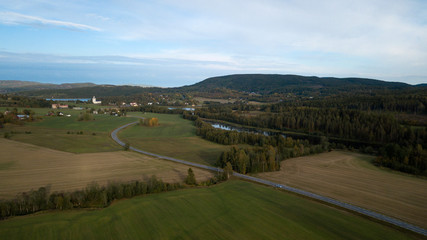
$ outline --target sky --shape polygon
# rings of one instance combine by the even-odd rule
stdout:
[[[217,0],[213,1],[197,0],[90,0],[12,0],[0,0],[0,80],[20,80],[56,83],[92,82],[98,84],[121,84],[172,87],[194,84],[209,77],[232,74],[255,73],[293,74],[326,77],[362,77],[404,82],[411,84],[427,83],[427,1],[423,0],[261,0]]]

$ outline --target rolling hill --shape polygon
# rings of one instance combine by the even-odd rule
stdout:
[[[304,92],[311,92],[320,91],[324,92],[335,91],[352,91],[356,89],[361,90],[372,89],[399,89],[409,87],[411,86],[407,84],[398,82],[388,82],[379,80],[362,78],[337,78],[329,77],[321,78],[313,76],[286,75],[270,74],[240,74],[236,75],[232,75],[209,78],[193,85],[184,87],[184,89],[199,91],[206,91],[217,88],[221,88],[233,90],[241,92],[252,92],[264,95],[266,94],[295,92],[299,93]]]
[[[96,85],[87,84],[83,87],[78,84],[64,84],[51,86],[41,85],[24,85],[28,82],[21,82],[21,88],[18,83],[13,89],[13,92],[19,92],[20,95],[40,97],[52,97],[69,98],[95,96],[101,97],[116,96],[129,96],[149,92],[153,93],[198,92],[204,92],[217,91],[221,92],[232,91],[244,93],[254,93],[264,95],[279,93],[278,94],[294,93],[299,95],[316,94],[326,95],[346,92],[363,91],[388,90],[395,90],[411,88],[417,88],[423,86],[413,86],[405,83],[397,82],[390,82],[372,79],[360,78],[345,78],[323,77],[291,75],[265,74],[240,74],[236,75],[229,75],[209,78],[198,83],[186,86],[173,88],[163,88],[134,86]],[[6,89],[11,89],[11,87],[4,87],[0,84],[0,93]]]
[[[51,84],[36,82],[29,81],[7,80],[0,80],[0,93],[9,93],[27,91],[33,91],[47,89],[67,89],[87,87],[92,87],[96,86],[96,84],[90,83],[71,83],[55,84]]]

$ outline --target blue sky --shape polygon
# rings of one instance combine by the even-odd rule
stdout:
[[[0,80],[23,80],[55,83],[76,82],[87,82],[111,84],[153,85],[166,87],[192,84],[213,76],[240,73],[269,73],[343,77],[364,77],[415,84],[427,82],[427,1],[395,0],[361,0],[357,1],[335,0],[316,1],[312,0],[232,0],[219,0],[213,1],[191,0],[136,1],[128,0],[83,1],[41,0],[0,0]]]

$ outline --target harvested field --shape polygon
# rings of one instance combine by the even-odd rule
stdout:
[[[109,181],[127,181],[141,179],[145,176],[148,177],[155,175],[166,182],[182,182],[185,178],[187,174],[188,166],[183,165],[142,155],[137,153],[124,151],[97,153],[74,154],[5,139],[0,139],[0,148],[1,152],[0,165],[0,199],[14,197],[17,193],[38,188],[42,186],[51,185],[51,191],[64,191],[84,188],[89,182],[96,181],[101,185],[105,184]],[[205,180],[213,176],[211,172],[192,168],[198,181]]]
[[[373,158],[370,156],[348,152],[334,151],[332,152],[286,160],[281,163],[281,171],[257,174],[256,176],[262,178],[286,185],[303,189],[315,193],[333,198],[359,206],[397,218],[427,229],[427,180],[420,178],[375,167],[369,162]]]

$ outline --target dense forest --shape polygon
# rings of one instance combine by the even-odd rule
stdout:
[[[221,88],[243,92],[254,93],[264,95],[279,94],[294,93],[298,95],[324,95],[335,94],[339,92],[354,92],[355,89],[362,91],[376,89],[400,89],[409,87],[408,83],[388,82],[378,80],[362,78],[335,78],[329,77],[321,78],[312,76],[310,77],[295,75],[263,74],[237,74],[225,76],[209,78],[203,81],[190,86],[183,87],[183,90],[202,92],[210,91],[213,89]]]
[[[427,166],[426,152],[427,146],[427,127],[413,127],[409,125],[404,125],[398,122],[397,118],[389,111],[366,111],[342,108],[334,108],[302,107],[288,106],[284,103],[281,103],[260,108],[261,111],[255,115],[246,114],[244,111],[234,110],[240,107],[224,106],[217,105],[199,109],[194,112],[196,116],[206,119],[220,120],[245,126],[282,131],[293,131],[307,134],[307,136],[313,135],[342,140],[337,142],[344,143],[349,147],[361,149],[369,148],[378,152],[379,156],[376,163],[385,166],[410,173],[425,174]],[[206,134],[208,139],[211,138],[218,142],[215,138],[209,136],[221,136],[221,134]]]
[[[29,97],[14,95],[0,94],[0,107],[19,107],[34,108],[38,108],[51,107],[52,102],[44,99]]]

